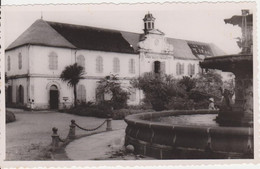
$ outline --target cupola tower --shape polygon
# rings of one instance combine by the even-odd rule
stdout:
[[[144,22],[144,32],[146,35],[149,31],[154,29],[154,23],[155,19],[152,15],[152,14],[148,12],[145,16],[143,20]]]

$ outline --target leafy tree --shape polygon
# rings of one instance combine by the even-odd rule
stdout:
[[[77,106],[77,92],[76,87],[79,81],[79,80],[83,78],[84,71],[82,66],[81,66],[76,63],[75,63],[72,65],[66,66],[64,70],[62,72],[60,76],[61,80],[67,82],[67,85],[71,87],[73,87],[74,91],[74,105]]]
[[[178,83],[179,85],[184,86],[184,87],[186,91],[186,92],[190,92],[192,89],[196,87],[196,79],[191,78],[187,76],[183,76],[183,77]]]
[[[216,98],[214,99],[219,100],[221,97],[221,93],[219,90],[220,86],[221,88],[223,84],[222,80],[222,76],[215,71],[213,70],[209,70],[208,72],[201,74],[199,74],[199,76],[196,80],[196,87],[190,91],[190,97],[192,100],[193,98],[195,102],[201,101],[207,99],[208,99],[211,97]]]
[[[145,97],[146,101],[150,102],[154,110],[159,111],[166,109],[166,106],[169,102],[173,96],[183,97],[184,96],[184,92],[179,86],[176,81],[172,76],[164,74],[146,73],[142,76],[132,80],[131,82],[133,86],[134,87],[143,90]]]
[[[117,76],[112,74],[110,75],[105,77],[99,81],[99,84],[97,88],[97,94],[100,99],[103,100],[104,95],[112,97],[107,101],[113,108],[114,109],[119,109],[123,108],[127,106],[127,101],[129,97],[129,93],[126,90],[122,89],[121,84]]]

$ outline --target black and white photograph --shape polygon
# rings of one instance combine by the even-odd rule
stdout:
[[[172,161],[181,160],[187,161],[198,160],[247,160],[251,162],[258,158],[254,134],[259,116],[256,103],[256,64],[255,17],[256,7],[254,2],[236,3],[194,3],[138,4],[126,5],[107,4],[51,5],[5,6],[1,7],[3,37],[1,46],[4,52],[1,59],[4,63],[2,84],[5,96],[5,118],[4,145],[4,161],[116,161],[129,160],[139,161],[168,160]]]

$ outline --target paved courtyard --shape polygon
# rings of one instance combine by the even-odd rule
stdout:
[[[105,119],[98,118],[92,117],[85,117],[79,116],[63,113],[52,111],[27,111],[16,109],[7,109],[14,112],[17,120],[14,122],[6,124],[6,160],[41,160],[41,150],[50,145],[51,141],[52,127],[58,127],[58,133],[62,139],[63,138],[67,137],[69,129],[70,120],[72,119],[76,120],[77,124],[81,125],[82,127],[89,128],[94,128],[101,124]],[[122,120],[112,120],[112,126],[114,130],[122,129],[124,130],[127,124]],[[82,130],[76,129],[76,134],[82,134],[91,133]],[[97,130],[100,131],[106,131],[106,125]]]

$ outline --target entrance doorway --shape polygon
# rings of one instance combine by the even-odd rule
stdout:
[[[50,88],[50,109],[58,109],[59,99],[59,94],[58,89],[56,85],[52,85]]]
[[[161,62],[159,61],[155,61],[154,64],[154,73],[160,73],[161,67]]]
[[[20,85],[18,89],[18,103],[23,104],[24,104],[24,89],[22,85]]]

